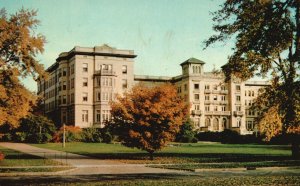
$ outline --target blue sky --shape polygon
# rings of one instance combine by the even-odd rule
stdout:
[[[21,8],[38,9],[38,14],[37,18],[42,22],[36,31],[46,36],[47,42],[45,46],[45,52],[37,57],[39,61],[47,67],[54,63],[59,53],[70,50],[75,46],[84,46],[91,47],[98,45],[106,44],[121,49],[133,49],[138,56],[135,60],[135,74],[140,75],[152,75],[175,76],[181,73],[180,63],[191,57],[195,57],[206,62],[205,69],[207,71],[211,70],[214,66],[218,68],[226,63],[228,55],[231,53],[231,43],[224,45],[221,44],[203,51],[203,41],[213,34],[212,27],[212,15],[209,13],[218,9],[223,0],[116,0],[17,0],[0,0],[1,7],[5,7],[8,13],[13,13]],[[32,90],[36,90],[36,83],[31,80],[24,80],[25,85]]]

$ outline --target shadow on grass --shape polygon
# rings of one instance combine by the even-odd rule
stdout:
[[[185,159],[193,163],[216,162],[244,162],[267,161],[275,161],[292,160],[292,156],[274,155],[249,154],[227,153],[201,153],[197,154],[193,153],[164,153],[160,152],[154,154],[154,159]],[[85,152],[79,154],[91,157],[94,157],[98,159],[109,160],[149,160],[149,153],[83,153]],[[67,158],[72,158],[71,156]]]

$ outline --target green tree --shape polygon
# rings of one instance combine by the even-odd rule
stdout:
[[[151,88],[140,85],[133,87],[131,91],[118,98],[115,102],[111,103],[112,110],[111,112],[113,120],[108,124],[113,126],[113,134],[116,135],[123,145],[130,147],[135,147],[146,151],[150,154],[150,159],[153,159],[153,153],[161,149],[166,146],[168,142],[174,140],[176,134],[178,133],[187,113],[187,106],[177,94],[176,88],[173,85],[167,84],[166,85],[162,85]]]
[[[22,85],[19,78],[24,78],[30,75],[35,79],[38,74],[42,79],[45,75],[43,67],[36,59],[36,55],[43,52],[43,46],[45,42],[45,37],[34,32],[39,22],[35,17],[38,12],[22,9],[14,14],[8,16],[5,9],[1,9],[0,12],[0,125],[7,124],[12,128],[17,127],[20,119],[25,117],[35,103],[35,96]]]
[[[52,121],[45,117],[40,115],[36,115],[30,114],[28,117],[21,119],[21,123],[19,128],[17,130],[17,134],[24,134],[24,141],[32,143],[44,143],[49,142],[52,138],[52,137],[56,130],[54,123]]]
[[[213,19],[215,23],[213,27],[216,34],[211,36],[205,43],[207,47],[218,41],[225,42],[226,40],[234,38],[235,44],[233,48],[233,54],[229,57],[229,61],[222,68],[228,81],[234,76],[246,80],[256,75],[265,77],[266,75],[271,74],[272,80],[272,84],[260,96],[263,101],[264,105],[263,111],[267,113],[275,113],[271,109],[278,108],[277,114],[281,117],[282,123],[282,133],[292,133],[299,136],[300,115],[300,97],[299,93],[300,87],[299,77],[300,63],[300,1],[296,0],[227,0],[222,6],[220,10],[216,11]],[[299,145],[300,141],[296,138],[292,140],[292,151],[293,157],[300,157]]]
[[[176,136],[176,140],[177,142],[190,143],[195,141],[196,139],[195,134],[196,136],[196,132],[193,129],[192,123],[191,119],[189,119],[182,124],[184,125],[181,125],[179,133]]]

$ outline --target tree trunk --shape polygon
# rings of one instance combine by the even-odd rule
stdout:
[[[299,142],[296,140],[292,142],[292,148],[291,146],[292,150],[292,155],[293,159],[300,159],[300,149]]]
[[[153,160],[154,159],[153,155],[154,151],[151,151],[149,152],[150,160]]]

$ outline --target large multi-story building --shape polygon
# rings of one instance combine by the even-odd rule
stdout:
[[[38,95],[44,97],[44,104],[45,114],[55,121],[58,126],[64,123],[81,127],[103,127],[106,120],[110,120],[110,110],[109,101],[113,100],[117,94],[121,94],[125,91],[129,90],[135,83],[141,83],[151,86],[169,82],[174,84],[177,88],[179,94],[186,102],[190,104],[190,116],[194,123],[194,129],[201,131],[221,131],[225,129],[235,130],[243,134],[248,134],[253,133],[255,116],[256,118],[259,113],[250,109],[254,99],[257,95],[260,88],[267,85],[267,82],[249,81],[243,82],[235,78],[229,82],[225,83],[223,74],[219,72],[204,72],[204,62],[194,58],[190,58],[181,64],[182,70],[182,74],[175,77],[134,75],[133,71],[135,54],[133,50],[119,50],[104,44],[103,46],[90,48],[86,47],[76,47],[68,52],[61,53],[54,64],[48,68],[49,78],[38,82]]]

